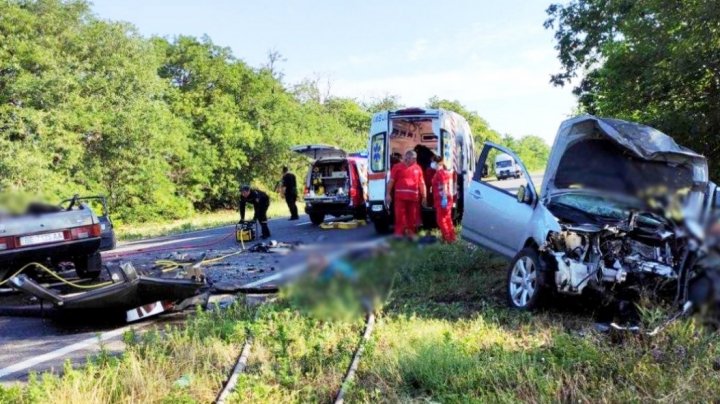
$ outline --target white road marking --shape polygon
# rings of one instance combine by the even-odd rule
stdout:
[[[116,250],[108,251],[110,252],[114,252],[122,248],[126,248],[122,251],[133,251],[144,248],[146,243],[160,241],[158,242],[169,241],[171,242],[187,240],[183,237],[199,233],[215,232],[226,229],[234,229],[236,224],[231,224],[229,225],[225,225],[203,229],[194,230],[175,234],[144,239],[140,239],[127,242],[119,242]],[[287,220],[287,217],[279,217],[277,218],[269,219],[269,222],[274,222],[280,220]],[[307,215],[301,214],[300,218]],[[129,249],[129,247],[133,247],[135,249]],[[208,235],[213,236],[214,234]]]
[[[124,332],[134,328],[135,329],[141,328],[152,323],[152,321],[135,325],[122,327],[111,331],[102,333],[98,335],[41,355],[36,356],[10,366],[0,369],[0,379],[10,374],[31,368],[39,364],[62,357],[70,353],[87,348],[116,337],[121,336]]]
[[[295,224],[295,226],[301,226],[306,225],[311,223],[309,222],[305,222],[303,223]]]
[[[140,244],[124,247],[120,247],[116,249],[109,251],[107,255],[111,255],[113,253],[120,253],[139,250],[140,249],[144,249],[153,248],[172,245],[173,244],[184,243],[206,239],[215,236],[213,235],[206,235],[208,236],[203,236],[187,238],[169,240],[165,241],[151,241],[153,240],[144,241]]]

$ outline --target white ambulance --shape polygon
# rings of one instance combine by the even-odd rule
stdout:
[[[473,176],[475,161],[474,142],[469,125],[463,116],[451,111],[438,109],[407,108],[402,110],[377,112],[372,118],[369,141],[368,156],[368,214],[373,222],[378,233],[388,233],[394,220],[392,207],[385,204],[386,189],[389,179],[392,156],[401,157],[409,150],[418,151],[418,161],[424,172],[430,164],[430,152],[443,156],[445,160],[453,171],[455,180],[453,185],[455,190],[454,219],[459,222],[462,218],[464,202],[463,191]],[[423,208],[423,223],[427,228],[435,225],[435,211],[431,208]]]

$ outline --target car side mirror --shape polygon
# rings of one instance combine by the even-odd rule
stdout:
[[[532,194],[527,190],[525,185],[521,185],[518,190],[517,195],[517,202],[520,203],[531,204],[532,202]]]
[[[487,164],[484,164],[482,169],[481,176],[483,177],[487,177],[489,174],[489,168]]]

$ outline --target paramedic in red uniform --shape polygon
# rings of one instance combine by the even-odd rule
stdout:
[[[395,237],[401,237],[406,236],[411,237],[415,236],[417,224],[417,218],[419,217],[421,204],[426,206],[426,189],[423,177],[423,171],[417,163],[417,154],[413,151],[408,151],[405,155],[404,164],[397,164],[391,172],[391,179],[388,185],[388,190],[386,197],[388,204],[392,201],[392,196],[390,190],[394,189],[395,223]]]
[[[452,243],[456,240],[455,231],[452,220],[452,216],[453,196],[451,190],[452,175],[448,172],[443,158],[437,157],[437,170],[432,180],[432,189],[434,202],[434,206],[436,214],[436,220],[444,241],[448,243]]]

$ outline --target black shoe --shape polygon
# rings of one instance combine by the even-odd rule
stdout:
[[[265,240],[271,237],[269,234],[267,235],[263,235],[262,234],[261,239]]]
[[[289,220],[291,221],[298,220],[299,220],[299,217],[291,217]]]

